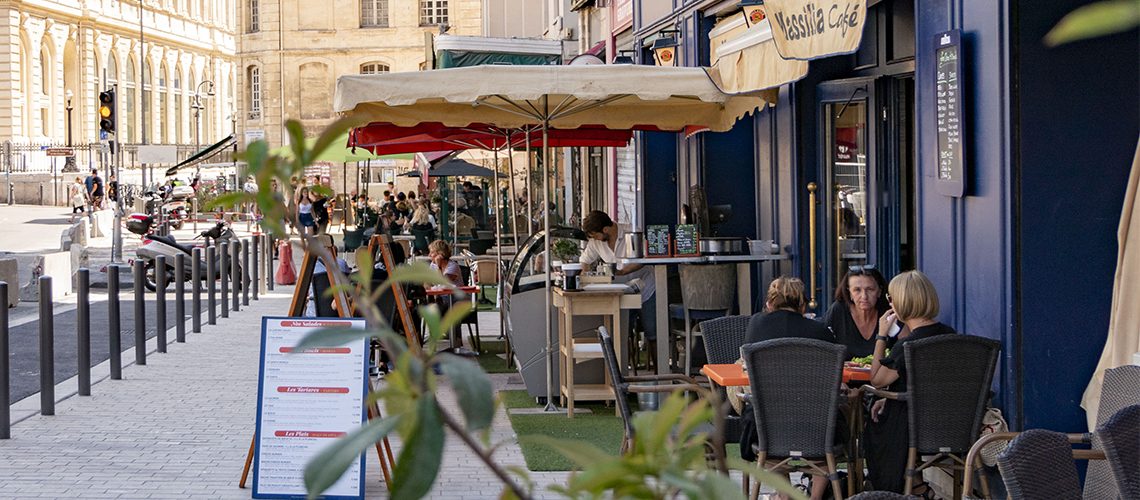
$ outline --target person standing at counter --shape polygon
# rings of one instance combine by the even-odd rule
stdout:
[[[626,247],[620,243],[624,238],[624,233],[605,212],[595,210],[587,214],[583,221],[582,228],[588,237],[586,246],[579,259],[582,264],[591,266],[599,261],[616,264],[620,259],[625,258]],[[638,264],[619,265],[616,274],[619,282],[627,283],[636,279],[640,281],[641,305],[639,315],[647,342],[655,342],[657,330],[656,318],[655,281],[653,270]]]

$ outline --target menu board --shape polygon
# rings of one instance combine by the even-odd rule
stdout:
[[[337,439],[359,428],[366,418],[367,361],[369,345],[366,339],[359,339],[343,345],[311,348],[296,354],[292,350],[307,333],[327,328],[365,329],[364,318],[298,318],[264,317],[262,324],[262,343],[258,395],[253,498],[307,498],[303,478],[305,466],[312,458]],[[362,453],[336,483],[325,492],[323,498],[364,499],[364,462]]]
[[[963,116],[960,31],[954,30],[937,35],[935,52],[936,70],[936,86],[937,168],[937,189],[939,193],[949,196],[959,197],[964,195],[966,179],[963,142]]]
[[[696,225],[690,224],[678,224],[676,228],[674,239],[674,256],[686,256],[699,255],[698,235]]]
[[[671,255],[670,234],[670,225],[648,225],[646,228],[647,252],[647,257],[667,257]]]

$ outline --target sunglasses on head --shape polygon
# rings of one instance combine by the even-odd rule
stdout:
[[[859,265],[849,266],[849,272],[852,274],[867,274],[871,271],[876,270],[875,266],[869,264],[867,265]]]

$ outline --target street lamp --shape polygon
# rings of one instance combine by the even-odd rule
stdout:
[[[680,33],[680,30],[672,29],[666,29],[660,31],[652,46],[657,66],[671,67],[676,65],[676,49],[679,45],[677,37]]]
[[[764,9],[764,0],[742,0],[740,4],[745,22],[747,27],[751,27],[757,25],[766,18],[766,13]]]
[[[200,123],[200,116],[201,110],[205,107],[202,102],[202,98],[201,89],[203,85],[208,85],[206,96],[210,97],[215,95],[214,90],[214,82],[210,80],[204,80],[198,84],[195,90],[194,97],[194,102],[190,105],[195,111],[195,148],[196,150],[200,149],[200,131],[199,127]]]
[[[69,89],[65,91],[66,104],[65,107],[66,111],[67,143],[68,148],[72,148],[72,112],[73,108],[72,104],[73,92]],[[78,170],[75,160],[74,153],[73,151],[72,154],[68,155],[65,160],[65,164],[63,168],[63,172],[77,172]]]

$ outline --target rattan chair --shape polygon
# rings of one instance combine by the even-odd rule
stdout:
[[[635,438],[632,423],[632,413],[628,402],[629,394],[634,393],[671,393],[678,390],[700,390],[694,379],[682,374],[651,375],[641,376],[624,376],[619,368],[612,336],[605,327],[598,327],[598,335],[607,372],[615,397],[615,404],[623,422],[624,432],[620,450],[622,455],[631,450]]]
[[[837,457],[842,453],[843,445],[835,445],[836,421],[840,399],[843,363],[846,351],[843,346],[812,339],[784,338],[743,345],[741,349],[750,383],[758,440],[756,447],[757,464],[767,470],[784,473],[799,470],[827,476],[836,498],[842,497],[837,468]],[[752,492],[753,500],[758,495],[760,484]],[[853,486],[849,475],[849,490]]]
[[[1072,456],[1072,449],[1069,437],[1061,433],[1039,429],[1032,429],[1020,433],[1011,441],[1006,449],[998,455],[998,465],[1011,500],[1028,500],[1052,498],[1067,499],[1079,498],[1081,494],[1078,474]]]
[[[1140,367],[1132,364],[1105,370],[1101,391],[1096,426],[1101,426],[1120,410],[1132,405],[1140,404]],[[1095,461],[1090,463],[1087,471],[1083,497],[1091,500],[1107,498],[1117,498],[1120,494],[1110,465],[1106,462]],[[1092,443],[1094,449],[1103,449],[1099,436],[1094,435]]]
[[[909,492],[922,471],[930,467],[949,469],[954,475],[954,498],[961,498],[962,474],[966,456],[978,438],[1000,347],[1000,342],[980,337],[965,335],[941,335],[904,344],[907,373],[907,391],[903,393],[885,391],[866,385],[864,391],[878,396],[907,402],[910,447],[908,453],[904,491]],[[933,456],[919,464],[919,456]],[[983,480],[983,490],[989,490]]]
[[[1132,405],[1118,412],[1102,425],[1097,428],[1096,433],[1102,443],[1107,460],[1111,467],[1119,493],[1119,498],[1130,500],[1140,499],[1140,405]]]
[[[699,324],[701,330],[708,363],[713,364],[728,364],[735,363],[740,357],[740,349],[745,341],[748,324],[752,317],[745,315],[734,315],[704,321]],[[742,425],[740,415],[727,415],[725,421],[725,428],[724,433],[726,442],[739,442]],[[723,388],[716,388],[721,396],[721,401],[726,401],[726,396]]]
[[[699,325],[693,325],[708,320],[729,315],[733,309],[737,283],[736,265],[731,264],[681,264],[679,268],[682,300],[682,304],[669,304],[669,318],[683,321],[683,329],[670,331],[682,337],[684,344],[685,360],[682,373],[691,374],[693,367],[693,336],[700,332]]]

